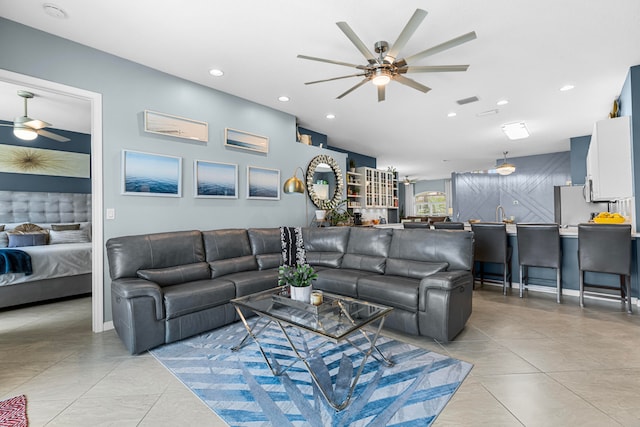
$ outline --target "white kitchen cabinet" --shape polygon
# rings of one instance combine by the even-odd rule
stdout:
[[[632,197],[632,170],[630,120],[628,116],[598,121],[594,126],[587,157],[587,189],[590,181],[591,200],[596,201],[605,201],[622,199]]]
[[[362,195],[361,204],[363,208],[382,208],[397,209],[397,182],[392,172],[385,171],[366,167],[360,167],[356,171],[364,177],[364,191]]]

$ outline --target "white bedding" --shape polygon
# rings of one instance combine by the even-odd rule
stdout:
[[[92,265],[91,258],[91,242],[86,243],[74,243],[50,245],[23,247],[15,248],[27,252],[31,257],[33,274],[27,276],[22,273],[16,274],[12,273],[0,275],[0,286],[15,284],[52,278],[90,273]]]

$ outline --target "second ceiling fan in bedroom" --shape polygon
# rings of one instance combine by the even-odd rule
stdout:
[[[476,38],[476,33],[473,31],[407,57],[398,59],[398,55],[427,15],[426,11],[417,9],[391,47],[386,41],[377,41],[374,46],[377,57],[371,52],[346,22],[337,22],[336,24],[368,61],[367,65],[360,65],[339,61],[303,55],[298,55],[298,58],[340,65],[358,69],[360,73],[320,80],[316,81],[306,82],[307,85],[354,77],[365,77],[358,83],[336,98],[340,99],[370,81],[377,86],[378,101],[384,101],[386,94],[386,85],[392,80],[425,93],[431,89],[404,75],[408,73],[453,72],[466,71],[469,65],[444,65],[422,66],[411,65],[416,61],[457,46]]]

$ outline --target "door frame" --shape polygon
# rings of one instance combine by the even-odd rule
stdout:
[[[92,228],[92,332],[102,332],[106,329],[111,329],[112,322],[105,324],[104,317],[104,230],[102,213],[103,209],[103,189],[102,122],[102,94],[50,81],[0,69],[0,80],[17,85],[26,85],[35,89],[40,89],[89,101],[91,106],[91,150]]]

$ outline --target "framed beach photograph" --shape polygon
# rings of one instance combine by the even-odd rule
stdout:
[[[240,149],[263,153],[268,153],[269,149],[269,138],[262,136],[229,128],[225,128],[225,146]]]
[[[145,132],[186,139],[203,142],[208,142],[208,123],[186,118],[148,110],[144,110],[144,128]]]
[[[247,166],[247,199],[280,200],[280,170],[274,169],[261,168],[252,166]]]
[[[173,197],[181,197],[182,193],[181,176],[182,178],[182,157],[177,157],[126,150],[122,150],[122,194],[127,195]]]
[[[195,187],[194,192],[196,198],[238,198],[238,168],[237,164],[233,164],[195,160],[194,163],[194,183]]]

